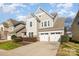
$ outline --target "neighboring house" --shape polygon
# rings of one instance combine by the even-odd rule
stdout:
[[[18,21],[11,19],[10,19],[8,20],[1,25],[0,26],[1,33],[0,34],[0,38],[3,39],[11,40],[11,37],[12,35],[21,36],[23,37],[26,30],[25,25],[25,23],[21,21],[22,22]]]
[[[79,12],[78,10],[76,17],[75,17],[73,22],[72,25],[72,39],[74,40],[78,40],[79,42]]]
[[[0,39],[6,39],[7,37],[7,31],[5,30],[7,30],[6,26],[5,28],[3,24],[0,24]]]
[[[58,14],[56,13],[52,13],[51,15],[49,14],[44,10],[40,8],[38,8],[36,12],[31,14],[26,17],[26,30],[27,34],[26,32],[28,38],[29,37],[37,37],[39,41],[59,41],[59,40],[61,37],[61,35],[64,35],[64,22],[65,18],[63,17],[58,16]]]

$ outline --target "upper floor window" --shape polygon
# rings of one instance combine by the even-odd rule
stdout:
[[[30,27],[32,27],[32,22],[30,22]]]
[[[47,26],[47,22],[45,20],[44,25],[45,26]]]
[[[42,28],[43,26],[43,21],[42,23]]]
[[[49,20],[48,22],[48,26],[50,26]]]

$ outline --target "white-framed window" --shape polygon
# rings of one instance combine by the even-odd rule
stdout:
[[[50,22],[48,20],[48,26],[50,26]]]
[[[44,35],[44,33],[41,33],[41,35]]]
[[[56,33],[52,33],[50,34],[54,34]]]
[[[30,27],[32,27],[32,22],[30,22]]]
[[[45,35],[48,35],[48,33],[45,33]]]
[[[61,34],[61,32],[56,32],[56,34]]]
[[[45,28],[47,25],[47,21],[45,21],[44,24]]]
[[[41,35],[48,35],[48,33],[41,33]]]
[[[42,23],[42,28],[43,26],[43,21]]]

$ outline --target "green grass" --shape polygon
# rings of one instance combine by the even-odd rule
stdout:
[[[69,48],[71,47],[65,44],[62,45],[65,45],[61,47],[64,48]]]
[[[8,42],[4,42],[0,43],[0,49],[9,50],[22,46],[23,45],[10,41],[6,41]]]
[[[66,43],[61,44],[58,51],[57,55],[62,56],[60,55],[65,56],[79,56],[79,43],[70,42],[66,42]]]

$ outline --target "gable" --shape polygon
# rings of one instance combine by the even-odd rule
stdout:
[[[50,15],[44,10],[40,8],[38,8],[34,14],[39,18],[39,20],[51,19],[53,20],[53,17]]]

